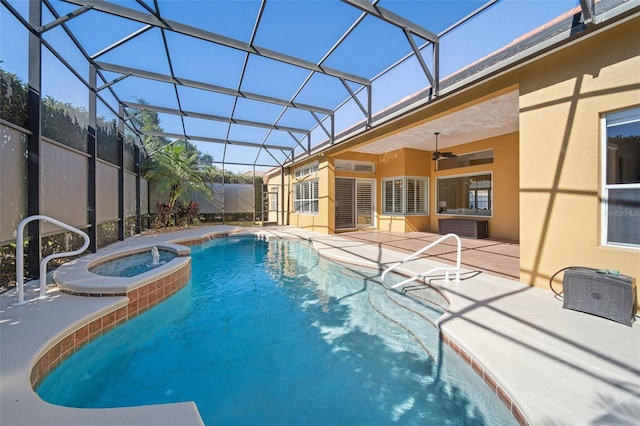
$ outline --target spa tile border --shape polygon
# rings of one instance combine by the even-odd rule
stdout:
[[[109,262],[121,259],[130,255],[133,255],[143,253],[146,251],[146,248],[139,251],[134,252],[130,253],[125,253],[121,255],[115,256],[106,256],[99,259],[95,260],[90,263],[90,267],[91,269]],[[190,254],[180,254],[176,253],[176,258],[183,257],[188,257]]]
[[[30,377],[31,386],[35,389],[47,375],[63,361],[74,353],[87,343],[118,325],[142,313],[165,300],[186,285],[191,276],[191,262],[185,264],[182,268],[139,287],[124,294],[94,294],[65,291],[65,293],[81,296],[102,297],[127,296],[129,300],[126,305],[118,308],[80,327],[61,338],[40,356],[31,370]]]
[[[120,259],[127,256],[143,253],[149,250],[146,246],[137,251],[129,252],[119,252],[114,256],[104,256],[98,259],[91,261],[88,268],[92,269],[102,265],[106,263]],[[188,253],[175,253],[177,258],[184,257],[188,257],[191,255]],[[156,245],[162,250],[166,250],[168,249],[160,245]]]
[[[528,426],[530,425],[523,413],[512,398],[507,393],[493,378],[490,374],[486,371],[467,353],[450,338],[440,331],[440,340],[446,344],[460,356],[465,362],[471,366],[473,370],[477,373],[494,392],[510,411],[521,426]]]

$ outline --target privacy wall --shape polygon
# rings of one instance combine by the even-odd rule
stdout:
[[[211,197],[202,193],[193,191],[189,193],[189,201],[197,202],[199,206],[199,213],[204,214],[243,213],[254,213],[254,186],[250,184],[234,184],[208,183],[207,185],[211,190]],[[151,194],[150,198],[151,208],[151,213],[156,213],[156,204],[159,202],[166,202],[168,198],[168,194],[160,192],[157,184],[151,182]]]
[[[15,228],[26,213],[26,192],[27,188],[26,175],[26,136],[18,131],[0,124],[1,139],[0,144],[0,243],[15,241]]]
[[[140,231],[141,217],[148,214],[148,182],[129,170],[105,160],[95,159],[95,174],[92,187],[91,169],[91,154],[47,138],[42,138],[39,145],[39,214],[48,216],[89,232],[92,226],[90,196],[95,196],[95,223],[96,231],[94,241],[96,248]],[[15,243],[16,229],[20,221],[28,216],[27,209],[29,187],[27,166],[28,158],[28,131],[3,121],[0,125],[1,144],[0,142],[0,245]],[[64,231],[49,223],[41,222],[40,232],[43,237],[54,237]],[[122,185],[118,184],[122,173]],[[118,188],[122,188],[122,202],[120,193]],[[123,228],[119,231],[121,221]]]

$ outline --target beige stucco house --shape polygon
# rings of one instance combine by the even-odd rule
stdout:
[[[271,221],[330,234],[359,229],[375,229],[402,232],[425,231],[438,233],[444,219],[462,219],[489,238],[517,242],[520,246],[520,281],[547,289],[550,277],[561,268],[575,265],[618,270],[640,281],[640,42],[640,11],[634,8],[578,34],[559,34],[529,48],[525,41],[553,28],[553,22],[460,73],[444,79],[439,96],[419,100],[420,94],[380,114],[371,128],[362,128],[324,146],[286,168],[274,169],[264,177],[271,193]],[[439,150],[456,156],[434,155],[437,137]]]

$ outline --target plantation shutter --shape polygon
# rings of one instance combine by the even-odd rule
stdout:
[[[355,214],[354,195],[355,179],[346,179],[336,178],[335,183],[335,225],[336,229],[355,228]]]
[[[425,187],[424,180],[420,179],[416,179],[415,182],[416,193],[415,196],[415,203],[416,213],[426,213],[426,208],[425,204],[426,200],[425,193]]]
[[[406,181],[407,191],[406,195],[407,199],[406,208],[406,213],[414,213],[417,211],[416,208],[416,181],[413,179],[407,179]]]
[[[357,217],[357,226],[373,226],[373,181],[366,181],[358,180],[356,183],[356,195]]]
[[[310,186],[311,195],[310,205],[310,209],[309,213],[316,214],[319,212],[319,194],[318,196],[319,190],[319,179],[314,179],[316,180],[311,181]]]
[[[407,179],[407,213],[422,213],[426,212],[425,181],[421,179]]]
[[[403,208],[403,192],[402,179],[393,180],[393,208],[391,211],[395,213],[404,213]]]
[[[384,201],[383,199],[384,207],[384,213],[393,213],[393,181],[389,180],[385,180],[383,184],[384,184]]]

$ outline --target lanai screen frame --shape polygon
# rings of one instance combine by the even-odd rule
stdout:
[[[261,47],[253,44],[267,0],[262,0],[250,42],[246,43],[170,20],[161,14],[158,1],[148,2],[140,0],[134,2],[145,11],[138,11],[105,1],[87,0],[62,0],[78,7],[70,13],[60,14],[48,0],[30,2],[28,20],[15,10],[8,0],[0,0],[2,4],[29,32],[29,58],[28,131],[28,190],[27,215],[39,214],[39,192],[40,166],[38,162],[41,134],[41,79],[42,71],[41,54],[43,45],[89,89],[89,130],[87,135],[89,160],[89,197],[88,201],[89,221],[95,237],[96,212],[95,174],[97,153],[96,126],[96,101],[101,100],[118,118],[119,161],[120,171],[118,197],[122,199],[123,134],[125,127],[138,137],[137,151],[146,152],[143,136],[160,136],[178,140],[192,140],[222,144],[225,148],[235,146],[250,146],[265,152],[274,160],[270,163],[261,163],[258,158],[244,163],[225,162],[224,156],[220,164],[251,166],[255,172],[255,167],[284,167],[312,154],[316,150],[335,142],[335,112],[348,102],[353,101],[365,117],[353,129],[369,128],[373,127],[372,94],[372,82],[407,58],[415,55],[429,83],[429,98],[438,97],[440,87],[439,64],[439,38],[494,4],[497,0],[488,1],[471,13],[463,17],[438,35],[380,6],[381,1],[341,0],[346,4],[360,11],[359,17],[324,56],[316,63]],[[177,77],[174,73],[162,74],[101,61],[99,57],[154,28],[159,29],[164,36],[165,32],[176,32],[244,52],[247,58],[252,55],[272,59],[306,70],[310,73],[291,100],[240,90],[242,76],[237,88],[215,86],[209,83]],[[137,103],[121,99],[113,87],[119,82],[132,76],[169,83],[174,87],[178,105],[180,105],[179,85],[229,95],[237,99],[246,99],[275,104],[290,109],[305,111],[314,118],[314,126],[305,128],[279,124],[280,115],[275,122],[244,120],[231,116],[221,116],[204,112]],[[409,52],[403,58],[375,76],[361,76],[325,66],[324,62],[349,35],[365,17],[373,17],[399,30],[405,35]],[[67,23],[91,10],[98,10],[116,17],[144,23],[143,27],[93,55],[88,54]],[[184,126],[184,117],[192,117],[231,124],[238,124],[287,133],[291,138],[290,145],[248,141],[189,135]],[[312,76],[317,73],[339,80],[347,93],[346,100],[331,108],[297,102],[295,98]],[[131,119],[130,110],[143,107],[147,110],[181,116],[184,132],[178,133],[141,131]],[[88,80],[43,38],[44,33],[58,27],[62,28],[89,64]],[[594,0],[580,0],[586,25],[592,20],[595,6]],[[101,97],[104,90],[118,102],[117,111]],[[310,135],[317,130],[325,136],[314,146]],[[422,53],[431,47],[432,51],[431,65],[427,65]],[[55,18],[49,22],[42,23],[43,7]],[[38,223],[32,222],[29,235],[40,235]],[[137,162],[137,194],[139,199],[139,160],[140,152],[136,152]],[[171,54],[165,40],[165,53],[171,65]],[[119,232],[120,239],[124,239],[124,225],[121,220]],[[121,74],[112,80],[106,76],[107,72]],[[39,247],[33,244],[33,253],[39,253]],[[92,238],[92,251],[96,250],[95,244],[96,238]],[[120,201],[120,216],[122,219],[122,201]],[[246,59],[241,74],[246,71]],[[98,85],[98,78],[105,83]]]

